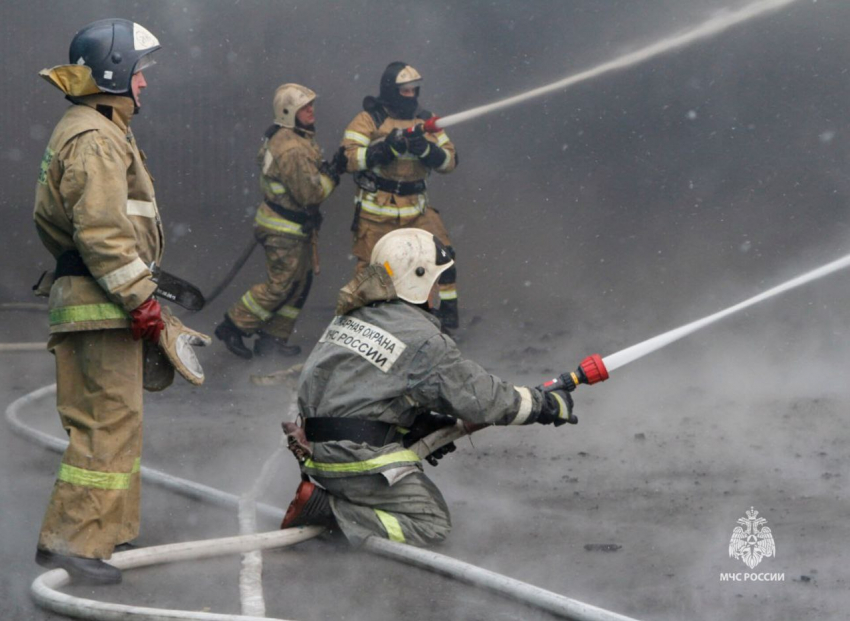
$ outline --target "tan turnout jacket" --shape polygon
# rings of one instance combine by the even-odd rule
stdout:
[[[320,169],[323,159],[321,150],[314,140],[314,133],[299,129],[295,130],[281,127],[272,137],[265,140],[258,154],[258,163],[261,169],[261,187],[264,199],[258,210],[255,221],[256,225],[272,234],[280,234],[307,239],[310,235],[301,224],[285,217],[274,211],[267,203],[274,203],[292,211],[314,214],[317,206],[331,194],[335,186],[330,177],[321,173]]]
[[[151,280],[150,263],[161,262],[164,238],[152,181],[129,127],[129,120],[133,113],[133,101],[127,97],[99,94],[82,98],[67,110],[53,132],[42,160],[37,182],[34,220],[41,240],[55,258],[70,250],[77,250],[92,276],[66,276],[56,279],[50,288],[49,315],[51,333],[130,327],[128,313],[152,295],[157,286]],[[41,287],[43,292],[52,279],[51,274]]]
[[[348,172],[366,171],[366,150],[371,144],[384,139],[396,128],[405,129],[425,122],[421,119],[396,119],[388,116],[378,128],[368,111],[361,111],[351,122],[346,129],[342,143],[348,162]],[[354,202],[360,203],[360,217],[379,222],[397,220],[402,224],[422,214],[429,205],[427,193],[402,196],[383,191],[371,193],[359,188]],[[429,169],[417,157],[409,154],[404,154],[385,166],[376,166],[371,170],[380,177],[387,179],[406,182],[423,180],[429,175]],[[456,168],[456,158],[455,147],[443,130],[435,134],[425,134],[428,140],[444,149],[448,156],[443,164],[434,170],[440,173],[450,173]]]

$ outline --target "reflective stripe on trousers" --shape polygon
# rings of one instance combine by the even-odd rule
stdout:
[[[76,467],[63,463],[60,467],[57,477],[60,481],[79,486],[99,489],[120,490],[129,490],[131,475],[140,472],[140,459],[137,458],[130,473],[119,473],[94,471]]]
[[[90,321],[96,321],[120,319],[126,319],[130,316],[119,306],[111,303],[103,303],[101,304],[95,304],[71,306],[67,306],[51,309],[49,313],[49,324],[53,326],[62,324],[83,322]]]

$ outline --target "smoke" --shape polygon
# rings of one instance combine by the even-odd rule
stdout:
[[[461,164],[451,176],[432,175],[428,193],[447,223],[458,254],[462,351],[508,381],[532,385],[575,366],[589,352],[606,355],[738,302],[848,252],[848,175],[846,3],[801,2],[693,46],[452,128]],[[836,274],[751,309],[619,370],[605,383],[576,390],[576,428],[487,430],[467,441],[431,473],[449,501],[455,528],[443,552],[594,604],[644,619],[836,617],[845,610],[846,450],[847,276]],[[102,0],[65,6],[39,0],[0,7],[0,45],[7,77],[0,95],[2,186],[0,205],[7,220],[0,288],[1,301],[30,301],[30,286],[52,262],[34,234],[31,218],[35,174],[51,129],[67,104],[35,72],[66,61],[68,39],[83,24],[112,14],[136,19],[163,42],[133,129],[152,169],[166,230],[165,268],[210,291],[248,241],[259,195],[255,154],[271,118],[271,95],[281,82],[302,82],[317,91],[318,142],[331,154],[365,94],[375,94],[384,65],[399,58],[413,64],[425,78],[420,102],[442,116],[548,83],[692,27],[724,8],[734,11],[746,2],[680,2],[509,3],[317,2],[307,4],[215,1],[141,4]],[[276,449],[291,395],[285,388],[254,388],[248,376],[277,370],[289,361],[241,363],[216,344],[200,354],[209,382],[199,390],[181,384],[146,398],[144,462],[236,494],[250,489],[266,458]],[[533,618],[533,613],[420,572],[315,542],[284,554],[264,553],[268,614],[305,618]],[[41,618],[27,598],[36,534],[58,460],[2,435],[2,505],[12,509],[0,528],[11,561],[0,586],[14,617]],[[237,559],[141,571],[126,588],[133,603],[238,611]],[[346,179],[326,204],[321,241],[322,268],[292,341],[309,350],[330,317],[337,291],[354,269],[349,254],[353,185]],[[142,544],[234,534],[236,515],[146,487]],[[720,584],[718,574],[738,567],[726,553],[732,526],[752,505],[771,522],[779,553],[763,570],[787,572],[785,584]],[[44,352],[5,358],[0,383],[8,400],[52,380],[52,359]],[[231,286],[209,309],[183,320],[208,334],[232,302],[263,274],[262,253],[255,254]],[[3,314],[3,341],[45,339],[47,321],[39,315]],[[299,482],[293,459],[261,500],[285,507]],[[587,552],[592,542],[622,545],[617,552]],[[44,425],[60,434],[54,413],[43,410]]]

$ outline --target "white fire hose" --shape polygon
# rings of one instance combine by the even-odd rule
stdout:
[[[367,551],[454,578],[463,582],[488,589],[515,600],[576,621],[636,621],[631,618],[577,601],[445,556],[432,551],[418,549],[408,545],[371,537],[361,547]],[[159,621],[187,620],[210,621],[258,621],[264,617],[159,609],[101,602],[72,596],[57,590],[69,582],[68,573],[60,568],[43,573],[31,584],[32,595],[38,605],[54,612],[91,621]],[[191,560],[226,554],[244,553],[254,550],[286,547],[315,537],[325,531],[320,527],[302,527],[278,531],[151,547],[114,554],[109,562],[120,569],[128,569],[160,563]],[[144,479],[194,499],[237,508],[241,500],[238,496],[143,466],[140,473]],[[53,384],[38,389],[14,401],[6,410],[6,418],[14,433],[56,452],[63,452],[68,442],[24,425],[20,419],[22,409],[54,393],[56,388]],[[462,425],[437,431],[410,448],[423,457],[435,449],[467,434]],[[285,513],[279,508],[258,502],[257,512],[279,521]]]

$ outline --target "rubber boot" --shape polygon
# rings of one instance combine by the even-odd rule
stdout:
[[[63,555],[39,548],[35,558],[36,563],[44,568],[55,569],[60,568],[66,570],[72,581],[79,584],[94,585],[106,585],[119,584],[122,580],[122,575],[119,569],[99,559]]]
[[[243,336],[246,336],[232,321],[229,316],[225,314],[223,322],[217,326],[214,333],[217,338],[222,341],[229,351],[239,357],[247,360],[253,357],[251,350],[242,342]]]
[[[334,524],[333,514],[330,505],[329,495],[326,490],[317,486],[309,481],[302,481],[297,489],[294,500],[290,504],[281,525],[281,529],[312,525],[329,526]]]
[[[262,357],[275,355],[287,357],[295,356],[301,353],[301,348],[298,346],[288,345],[286,339],[275,337],[261,332],[254,344],[254,354],[259,357]]]

